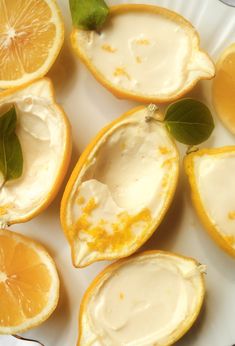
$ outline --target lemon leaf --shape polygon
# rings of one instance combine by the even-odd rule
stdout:
[[[178,141],[187,145],[196,145],[201,143],[208,139],[213,131],[214,127],[214,123],[212,115],[208,107],[203,103],[193,99],[183,99],[174,103],[169,106],[166,112],[165,119],[165,123],[168,130],[174,138]]]
[[[69,0],[70,8],[73,24],[75,26],[81,29],[86,30],[100,30],[103,25],[104,24],[109,13],[109,9],[107,5],[104,0]]]
[[[15,132],[16,127],[17,123],[17,118],[16,111],[13,105],[7,112],[0,116],[0,170],[3,176],[5,182],[9,180],[15,179],[19,178],[22,174],[23,168],[23,156],[21,146],[18,138]]]

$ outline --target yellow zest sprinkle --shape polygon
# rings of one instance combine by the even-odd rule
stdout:
[[[120,146],[121,150],[125,150],[126,146],[125,142],[122,142]]]
[[[136,43],[140,45],[149,45],[150,43],[150,41],[146,39],[140,39],[136,40]]]
[[[85,200],[86,199],[82,196],[78,196],[77,200],[76,201],[78,205],[84,204]]]
[[[119,296],[122,301],[124,298],[124,293],[120,292]]]
[[[228,218],[231,220],[235,220],[235,211],[230,212],[228,214]]]
[[[160,145],[159,150],[162,155],[166,155],[172,152],[171,151],[171,150],[165,146],[161,146]]]
[[[161,184],[163,188],[167,187],[169,178],[169,175],[167,174],[165,174],[164,178],[163,176],[162,184]]]
[[[137,56],[136,58],[136,62],[140,64],[141,62],[142,64],[142,60],[140,56]]]
[[[83,212],[88,214],[92,212],[90,211],[93,211],[97,206],[97,205],[94,198],[91,198],[86,205],[82,210],[83,210]]]
[[[169,159],[168,159],[163,162],[161,167],[167,166],[171,166],[172,164],[175,160],[175,158],[171,158]]]
[[[2,216],[6,214],[7,214],[8,210],[8,209],[13,208],[13,205],[11,204],[5,204],[7,205],[2,205],[4,206],[0,207],[0,216]]]
[[[131,79],[129,75],[124,68],[120,67],[119,67],[115,69],[114,74],[115,77],[121,76],[125,76],[129,81]]]
[[[151,213],[148,209],[144,209],[139,213],[131,217],[127,212],[120,213],[117,217],[118,219],[116,223],[111,224],[111,231],[109,231],[104,227],[105,221],[102,219],[94,226],[90,224],[87,220],[88,214],[83,214],[79,219],[73,228],[72,235],[75,236],[81,231],[95,238],[87,243],[90,249],[96,251],[102,252],[109,251],[116,251],[121,250],[124,246],[132,243],[137,238],[133,232],[133,227],[138,225],[140,222],[144,224],[141,234],[142,233],[143,237],[150,226],[152,220]]]
[[[113,53],[117,51],[118,50],[112,47],[108,44],[103,44],[101,48],[106,51],[110,53]]]

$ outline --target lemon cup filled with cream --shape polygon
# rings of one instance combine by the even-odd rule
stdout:
[[[220,245],[226,252],[235,257],[235,191],[234,182],[235,160],[235,146],[231,146],[227,147],[208,149],[203,149],[189,155],[185,160],[185,166],[192,190],[192,197],[196,210],[206,229],[219,246]]]
[[[11,105],[15,106],[17,117],[17,122],[16,133],[22,148],[23,158],[23,171],[21,176],[17,179],[4,182],[2,172],[0,179],[0,217],[2,226],[6,225],[30,220],[47,206],[55,196],[66,172],[70,157],[70,130],[68,121],[66,116],[62,109],[56,103],[54,97],[53,86],[49,79],[45,78],[32,83],[24,87],[14,89],[0,93],[0,112],[4,114],[5,110]]]
[[[147,121],[149,109],[145,107],[138,107],[125,114],[102,130],[89,145],[80,158],[67,185],[62,201],[61,210],[61,222],[72,249],[72,258],[75,266],[82,267],[99,260],[109,260],[127,256],[136,251],[154,232],[162,220],[173,198],[177,182],[179,166],[178,151],[163,122]],[[162,118],[161,112],[156,112],[155,116]]]
[[[194,260],[165,252],[153,251],[140,254],[114,264],[104,270],[93,282],[86,292],[81,305],[79,322],[80,334],[77,346],[94,345],[98,346],[102,345],[151,346],[155,345],[164,346],[173,344],[189,329],[197,317],[201,308],[205,292],[203,275],[204,267]]]
[[[185,19],[175,12],[160,7],[145,5],[128,5],[111,6],[109,16],[101,31],[74,29],[71,35],[72,45],[75,51],[99,81],[117,96],[145,102],[164,102],[178,98],[188,91],[201,79],[212,79],[215,73],[214,64],[207,54],[199,49],[199,37],[192,25]]]

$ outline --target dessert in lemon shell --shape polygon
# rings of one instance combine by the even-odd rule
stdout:
[[[117,262],[108,267],[95,279],[87,290],[81,303],[79,321],[79,337],[77,346],[96,345],[112,345],[165,346],[172,345],[188,331],[198,316],[204,299],[205,289],[203,273],[206,268],[193,259],[162,251],[148,251]]]
[[[11,105],[15,106],[18,121],[16,132],[22,148],[23,156],[23,174],[19,179],[8,181],[2,186],[3,175],[0,176],[1,183],[0,196],[0,220],[2,226],[21,222],[25,222],[33,218],[46,208],[55,197],[61,184],[66,172],[70,158],[71,145],[70,138],[70,125],[64,112],[60,106],[56,103],[54,95],[53,86],[49,79],[45,78],[36,81],[25,86],[8,90],[0,93],[0,109],[1,115]]]
[[[189,180],[192,192],[192,199],[198,215],[206,229],[218,245],[230,255],[235,256],[235,187],[234,182],[235,160],[235,146],[229,146],[220,148],[202,149],[194,153],[189,154],[185,160],[185,167]]]
[[[214,65],[208,54],[200,49],[199,36],[194,27],[184,18],[180,15],[167,9],[155,6],[139,4],[118,5],[110,8],[110,14],[104,26],[100,32],[78,29],[74,27],[71,36],[72,48],[93,74],[97,80],[118,97],[132,99],[143,102],[165,102],[179,98],[190,90],[201,79],[210,79],[214,77],[215,71]]]
[[[61,223],[71,246],[73,263],[79,268],[100,260],[110,260],[128,256],[136,251],[154,232],[162,220],[172,201],[177,184],[179,167],[179,158],[177,149],[164,124],[153,120],[148,122],[149,108],[141,106],[128,112],[104,128],[90,143],[80,158],[67,184],[61,204]],[[162,118],[161,112],[157,111],[154,116]]]

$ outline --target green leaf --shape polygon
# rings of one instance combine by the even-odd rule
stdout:
[[[104,24],[109,13],[109,9],[107,5],[104,0],[69,0],[70,5],[70,9],[73,23],[73,25],[81,29],[86,30],[100,30]]]
[[[168,130],[175,139],[180,142],[189,145],[195,145],[199,144],[203,142],[209,138],[214,128],[214,123],[213,118],[209,109],[205,104],[196,100],[192,99],[183,99],[170,105],[166,112],[165,120],[166,126]]]
[[[23,167],[23,156],[21,146],[18,138],[15,132],[16,127],[17,123],[17,118],[16,111],[13,105],[7,112],[0,116],[0,170],[3,176],[5,182],[9,180],[17,179],[22,175]]]

